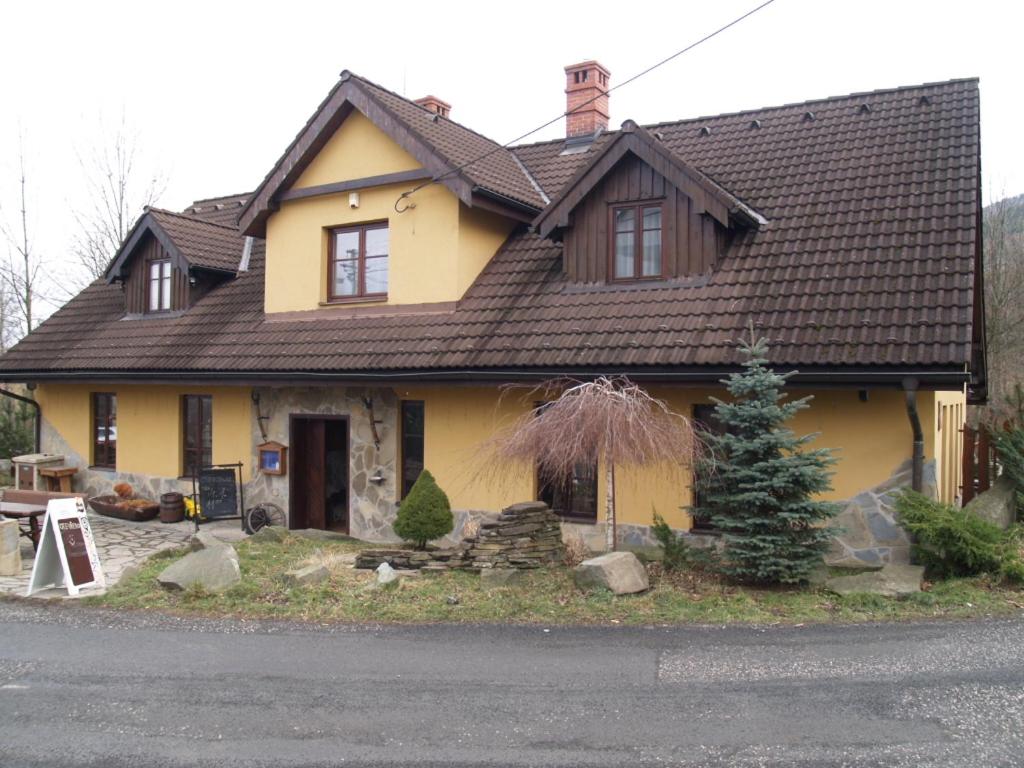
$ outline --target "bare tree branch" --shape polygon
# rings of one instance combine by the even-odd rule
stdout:
[[[994,401],[1013,392],[1013,384],[1024,380],[1024,195],[1013,198],[1004,198],[988,206],[984,213],[985,280],[986,324],[990,395]]]
[[[138,167],[139,153],[138,134],[129,130],[123,113],[121,120],[105,145],[94,147],[86,156],[79,152],[79,163],[86,182],[89,205],[74,212],[77,231],[71,249],[90,281],[102,276],[135,221],[147,206],[154,205],[166,189],[166,179],[161,173],[141,174]],[[101,127],[100,135],[108,135]]]
[[[8,222],[0,220],[0,229],[7,243],[7,260],[0,267],[0,280],[3,284],[4,324],[0,331],[4,348],[18,338],[30,332],[36,323],[35,310],[38,293],[38,285],[43,264],[41,257],[36,253],[33,240],[30,236],[28,209],[27,176],[23,136],[19,138],[18,191],[18,209],[17,224],[12,227]]]

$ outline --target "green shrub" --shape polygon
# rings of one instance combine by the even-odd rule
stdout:
[[[424,549],[429,541],[445,536],[453,530],[454,522],[448,497],[438,485],[430,472],[424,469],[399,507],[396,520],[393,526],[396,534],[405,540],[414,543],[418,549]]]
[[[1024,508],[1024,387],[1017,383],[1010,396],[1006,397],[1003,403],[994,407],[988,429],[996,448],[999,460],[1003,468],[1003,474],[1013,482],[1016,490],[1016,505],[1019,520]]]
[[[902,524],[917,539],[912,551],[916,560],[923,564],[931,577],[944,578],[975,575],[984,573],[998,575],[1013,581],[1024,581],[1024,567],[1018,550],[1019,535],[1017,530],[1004,531],[997,526],[960,508],[934,501],[921,494],[909,490],[903,492],[897,500],[896,509]]]
[[[667,571],[694,570],[706,570],[715,565],[715,555],[713,551],[691,546],[682,535],[673,530],[659,513],[655,511],[653,515],[652,533],[663,551],[662,566]]]

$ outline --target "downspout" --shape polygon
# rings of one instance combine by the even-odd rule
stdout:
[[[907,378],[902,381],[905,394],[906,409],[913,435],[912,462],[912,489],[917,492],[921,492],[923,484],[924,438],[917,406],[917,400],[918,380],[913,378]]]
[[[34,453],[40,453],[41,447],[41,407],[39,403],[32,399],[1,388],[0,389],[0,395],[5,396],[30,405],[34,408],[36,413],[34,423]]]

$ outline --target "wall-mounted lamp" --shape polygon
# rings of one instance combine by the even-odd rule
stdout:
[[[378,469],[372,476],[368,478],[369,482],[379,485],[385,482],[385,478],[380,469]]]
[[[360,196],[358,192],[350,192],[348,200],[349,202],[349,207],[352,209],[357,209],[360,204]]]

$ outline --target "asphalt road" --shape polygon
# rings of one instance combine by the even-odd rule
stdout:
[[[45,766],[645,766],[1020,766],[1024,760],[1024,620],[845,627],[632,629],[486,627],[347,627],[182,619],[0,601],[0,767]]]

